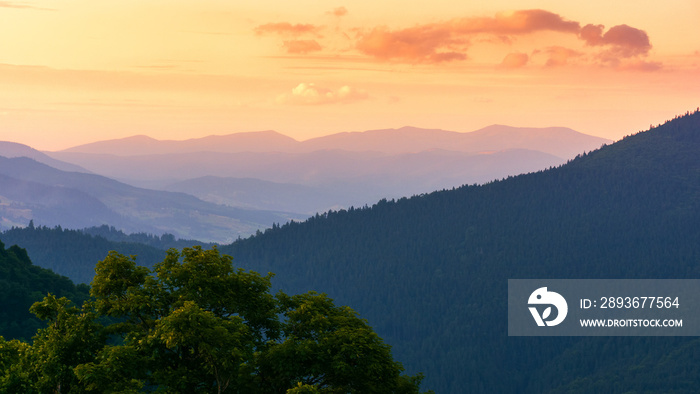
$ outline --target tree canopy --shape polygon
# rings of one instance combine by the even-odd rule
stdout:
[[[215,249],[194,248],[168,250],[166,258],[151,269],[137,265],[134,257],[112,252],[97,264],[90,293],[92,298],[77,306],[67,299],[50,294],[31,307],[31,312],[48,325],[38,330],[31,343],[0,338],[0,392],[45,393],[127,393],[150,392],[179,393],[418,393],[422,375],[406,376],[400,363],[393,360],[390,348],[355,311],[345,306],[336,306],[326,295],[313,292],[297,295],[270,292],[272,274],[263,275],[233,267],[232,258]]]

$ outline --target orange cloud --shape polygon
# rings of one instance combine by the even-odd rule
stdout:
[[[4,1],[0,1],[0,8],[35,8],[32,6],[26,5],[13,2]]]
[[[463,34],[484,33],[504,35],[513,35],[526,34],[541,31],[552,31],[574,33],[578,33],[580,26],[579,22],[564,20],[560,15],[544,10],[535,9],[533,10],[522,10],[506,13],[500,13],[492,18],[462,18],[451,21],[454,26],[455,30]]]
[[[453,32],[448,25],[432,24],[394,31],[390,31],[385,27],[378,27],[360,37],[356,44],[356,48],[363,53],[384,60],[397,60],[412,63],[437,63],[445,61],[462,60],[467,58],[463,52],[467,42],[463,40],[456,39]],[[461,50],[448,50],[454,48],[459,45]]]
[[[645,31],[625,25],[618,25],[611,28],[603,35],[604,25],[594,25],[590,24],[585,26],[581,29],[580,36],[589,46],[611,46],[610,50],[614,55],[624,57],[630,57],[642,55],[647,55],[652,47],[648,36]]]
[[[522,53],[509,53],[503,60],[500,67],[509,68],[519,68],[524,66],[528,63],[529,59],[529,55]]]
[[[650,62],[639,60],[623,60],[618,65],[618,69],[622,70],[626,70],[641,71],[648,72],[657,71],[663,68],[662,63],[658,62]]]
[[[289,41],[284,41],[283,46],[287,51],[287,53],[294,54],[306,54],[310,52],[321,51],[322,49],[321,45],[317,41],[313,40],[287,40]]]
[[[53,10],[55,9],[43,8],[42,8],[22,3],[13,2],[7,1],[0,1],[0,8],[5,8],[24,9],[45,10],[55,11]]]
[[[563,66],[568,64],[570,59],[578,58],[582,56],[582,53],[571,49],[559,46],[553,46],[545,49],[543,52],[548,55],[548,59],[545,65],[549,67],[559,66]]]
[[[395,60],[413,63],[435,63],[467,59],[466,49],[469,45],[469,37],[478,34],[490,34],[498,36],[502,40],[508,40],[507,36],[533,33],[539,31],[554,31],[578,34],[581,25],[577,22],[565,20],[559,15],[543,10],[522,10],[509,13],[498,14],[492,18],[459,18],[440,23],[428,24],[392,31],[384,27],[376,27],[368,33],[362,34],[356,44],[356,48],[361,52],[382,60]]]
[[[369,98],[368,93],[364,90],[353,88],[349,86],[344,86],[336,90],[325,88],[318,86],[313,83],[301,83],[292,90],[291,93],[281,95],[277,97],[277,102],[281,104],[304,105],[318,105],[331,104],[348,103],[363,100]]]
[[[336,8],[332,11],[329,13],[335,16],[340,17],[345,16],[348,12],[348,11],[345,7],[341,6]]]
[[[580,22],[566,19],[559,14],[539,9],[530,9],[497,14],[492,17],[463,17],[440,22],[423,24],[401,29],[391,29],[383,25],[367,29],[351,29],[345,32],[336,27],[335,34],[353,43],[354,49],[362,54],[378,60],[414,64],[436,64],[467,60],[470,48],[486,42],[498,45],[517,45],[517,37],[543,32],[553,32],[576,37],[585,43],[577,50],[554,46],[533,53],[543,53],[549,56],[545,66],[563,66],[575,59],[604,66],[620,68],[624,59],[631,59],[648,55],[652,47],[647,32],[624,24],[615,26],[606,31],[603,25],[588,24],[582,27]],[[255,27],[256,34],[275,34],[294,37],[313,34],[318,38],[323,38],[318,32],[323,28],[310,24],[271,23]],[[331,43],[323,45],[316,40],[296,40],[284,41],[284,47],[289,54],[303,54],[322,51],[324,47],[334,47]],[[531,59],[521,48],[520,52],[514,51],[503,59],[500,66],[504,68],[518,68],[530,63]],[[347,13],[346,7],[339,7],[327,13],[340,17]],[[650,70],[660,65],[652,62],[642,67]],[[352,38],[347,32],[355,34]]]
[[[254,30],[257,35],[271,34],[275,34],[291,36],[297,36],[305,34],[318,34],[319,27],[311,24],[295,24],[295,25],[285,22],[279,23],[270,23],[258,26]]]

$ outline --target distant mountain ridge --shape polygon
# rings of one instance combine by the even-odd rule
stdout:
[[[258,132],[244,132],[225,135],[214,135],[201,138],[182,140],[158,140],[145,135],[138,135],[119,139],[100,141],[70,148],[60,151],[65,152],[97,154],[106,154],[120,156],[145,155],[174,154],[206,151],[211,152],[224,152],[228,153],[243,152],[260,152],[293,151],[298,142],[292,138],[273,131],[260,131]]]
[[[274,131],[248,132],[178,141],[158,141],[146,136],[138,136],[83,145],[58,152],[46,152],[53,158],[77,164],[99,174],[137,186],[188,193],[207,201],[246,208],[281,210],[307,214],[312,214],[334,208],[371,204],[382,198],[395,198],[492,180],[560,165],[578,154],[595,149],[611,141],[579,133],[569,128],[523,128],[496,125],[468,133],[411,127],[339,133],[299,142]],[[256,185],[250,179],[258,180]]]
[[[5,178],[5,191],[0,190],[1,227],[24,226],[30,218],[41,218],[40,225],[61,225],[77,228],[110,224],[126,231],[169,232],[179,237],[196,238],[208,241],[225,241],[292,218],[302,218],[328,210],[371,204],[383,198],[398,198],[492,180],[560,165],[576,154],[593,149],[609,141],[564,128],[531,129],[495,125],[469,133],[410,127],[333,134],[300,142],[272,130],[211,136],[180,141],[160,141],[144,135],[92,143],[57,152],[40,152],[22,144],[0,143],[0,156],[27,157],[66,173],[57,173],[16,160],[0,162],[0,172]],[[184,194],[177,197],[164,191],[185,193],[196,198],[188,201]],[[77,172],[93,174],[70,175]]]
[[[189,187],[186,181],[210,176],[233,179],[252,178],[262,181],[288,185],[288,191],[282,188],[268,189],[275,192],[260,200],[248,200],[258,209],[287,210],[289,195],[297,195],[299,186],[306,186],[310,197],[291,212],[313,214],[334,207],[360,206],[373,203],[382,198],[396,198],[474,183],[482,183],[508,176],[564,164],[565,160],[542,152],[527,150],[510,150],[477,154],[434,149],[417,153],[389,154],[377,152],[357,152],[337,150],[320,150],[307,153],[266,152],[262,153],[245,152],[235,153],[208,152],[133,156],[123,156],[77,153],[51,154],[64,160],[77,163],[95,172],[127,183],[156,189],[186,192],[211,202],[235,204],[237,200],[222,183],[198,183],[205,188]],[[319,202],[311,206],[305,202]],[[264,200],[271,204],[261,204]]]
[[[156,234],[171,233],[178,237],[216,242],[228,242],[240,236],[246,236],[261,228],[269,227],[274,223],[283,223],[292,218],[304,218],[293,214],[236,208],[208,203],[188,194],[144,189],[125,184],[99,175],[62,171],[25,157],[11,158],[0,157],[0,227],[25,226],[32,218],[37,225],[55,226],[60,225],[75,229],[109,224],[129,232],[144,232]]]
[[[4,141],[0,141],[0,156],[9,158],[24,157],[30,158],[39,162],[64,171],[79,172],[89,172],[89,171],[77,165],[57,160],[41,152],[26,145],[13,142]]]
[[[319,150],[372,151],[392,154],[413,153],[434,149],[438,149],[472,153],[487,150],[527,149],[540,151],[563,158],[594,149],[613,141],[580,133],[568,128],[560,127],[538,128],[521,128],[499,125],[493,125],[476,131],[465,133],[435,129],[426,129],[408,126],[397,129],[372,130],[361,132],[345,132],[299,141],[274,131],[247,132],[224,135],[217,135],[180,141],[168,140],[161,141],[142,135],[113,140],[102,141],[74,147],[60,151],[67,153],[107,154],[121,156],[169,154],[203,152],[237,153],[244,152],[272,152],[307,153]]]

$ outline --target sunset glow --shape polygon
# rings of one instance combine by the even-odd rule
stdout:
[[[300,140],[336,132],[398,127],[408,125],[467,132],[495,123],[531,127],[564,126],[614,140],[700,106],[700,3],[694,0],[670,0],[666,2],[599,1],[565,4],[548,0],[520,1],[497,0],[484,5],[437,0],[431,2],[401,1],[334,3],[305,0],[294,2],[265,0],[232,2],[216,0],[191,1],[133,0],[119,1],[49,0],[43,1],[0,1],[0,140],[22,142],[38,149],[55,150],[93,141],[144,134],[160,139],[185,139],[209,135],[272,129]]]

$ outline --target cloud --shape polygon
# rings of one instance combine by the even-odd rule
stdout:
[[[321,45],[315,40],[287,40],[289,41],[284,41],[283,46],[287,51],[287,53],[294,54],[306,54],[310,52],[321,51],[322,49]]]
[[[359,33],[355,48],[362,53],[383,61],[395,61],[415,64],[420,63],[441,63],[468,59],[468,49],[473,45],[477,45],[481,42],[497,40],[504,44],[513,45],[518,36],[547,31],[573,35],[584,41],[587,47],[601,47],[600,52],[588,58],[603,66],[621,67],[621,59],[647,56],[652,47],[646,31],[622,24],[615,26],[606,31],[603,25],[588,24],[582,27],[579,22],[568,20],[557,14],[545,10],[533,9],[497,14],[493,17],[469,17],[452,19],[444,22],[419,25],[403,29],[391,30],[386,27],[377,27],[369,31]],[[569,64],[572,59],[583,59],[585,53],[567,48],[554,46],[541,51],[549,55],[546,66],[561,66]],[[500,66],[507,68],[523,67],[530,60],[523,54],[511,53],[504,58]],[[648,63],[645,68],[654,69],[659,63]]]
[[[617,67],[620,70],[626,70],[639,71],[650,72],[657,71],[663,68],[663,64],[659,62],[650,62],[639,60],[626,60],[620,62]]]
[[[382,60],[395,60],[412,63],[436,63],[457,60],[463,60],[467,58],[465,51],[468,42],[455,36],[447,25],[431,24],[396,31],[392,31],[384,27],[378,27],[360,37],[356,44],[356,48],[363,53]]]
[[[508,13],[501,13],[491,18],[457,18],[445,22],[420,25],[414,27],[392,31],[385,27],[377,27],[367,33],[361,34],[356,44],[356,48],[363,53],[382,60],[394,60],[412,63],[436,63],[468,59],[466,51],[469,46],[471,37],[478,34],[488,34],[497,36],[500,40],[506,42],[510,40],[508,36],[534,33],[540,31],[554,31],[578,34],[581,25],[577,22],[565,20],[559,15],[543,10],[522,10]]]
[[[556,13],[540,9],[530,9],[500,13],[486,17],[460,17],[438,22],[421,24],[405,28],[394,29],[384,26],[342,29],[338,26],[332,31],[321,26],[308,24],[272,23],[257,26],[254,31],[259,35],[274,34],[294,39],[283,42],[283,48],[290,54],[306,54],[332,48],[347,48],[348,42],[351,48],[363,55],[378,61],[414,64],[441,64],[468,60],[472,48],[487,44],[513,47],[499,65],[503,68],[519,68],[531,63],[531,55],[542,53],[547,55],[546,66],[565,66],[575,61],[580,64],[587,63],[608,67],[621,68],[624,59],[637,59],[648,55],[652,47],[646,31],[623,24],[614,26],[606,31],[604,25],[590,24],[583,26],[580,22],[567,19]],[[517,47],[520,36],[551,32],[565,36],[578,38],[580,45],[575,49],[553,46],[543,50],[531,52],[534,48]],[[348,13],[346,7],[339,7],[327,12],[340,18]],[[653,69],[659,65],[652,62],[645,65],[645,69]],[[328,37],[320,36],[321,31],[327,33]]]
[[[34,7],[29,5],[12,2],[4,1],[0,1],[0,8],[34,8]]]
[[[333,11],[329,12],[329,13],[337,17],[341,17],[346,15],[348,12],[347,8],[346,8],[342,6],[335,8]]]
[[[281,95],[277,97],[277,102],[281,104],[304,105],[318,105],[331,104],[348,103],[363,100],[369,98],[368,93],[364,90],[353,88],[347,85],[335,90],[330,89],[317,86],[313,83],[301,83],[292,90],[291,93]]]
[[[549,56],[545,64],[545,65],[549,67],[563,66],[569,64],[569,60],[581,57],[584,55],[580,52],[567,48],[559,46],[552,46],[541,51]]]
[[[548,11],[537,9],[531,10],[521,10],[505,13],[500,13],[492,18],[483,17],[479,18],[461,18],[452,20],[449,24],[453,25],[455,30],[463,34],[485,33],[503,35],[514,35],[527,34],[542,31],[552,31],[574,33],[578,33],[580,26],[579,22],[565,20],[559,15]]]
[[[280,23],[270,23],[257,26],[254,30],[257,35],[275,34],[286,37],[296,38],[305,35],[312,35],[316,37],[321,37],[319,32],[322,28],[311,24],[294,24],[284,22]],[[311,39],[306,40],[296,39],[283,41],[282,47],[290,54],[307,54],[311,52],[317,52],[323,49],[318,41]]]
[[[258,26],[254,30],[256,34],[260,35],[271,34],[275,34],[287,36],[298,36],[306,34],[312,34],[317,35],[320,28],[311,24],[292,24],[285,22],[279,23],[270,23]]]
[[[506,68],[519,68],[524,66],[528,63],[529,59],[529,55],[522,53],[510,53],[504,58],[500,66]]]
[[[589,46],[610,46],[609,51],[611,55],[622,57],[631,57],[643,55],[646,56],[652,47],[648,36],[645,31],[626,25],[618,25],[611,28],[603,34],[604,25],[594,25],[590,24],[585,26],[581,29],[580,36]]]
[[[54,11],[54,9],[37,7],[25,3],[21,3],[6,1],[0,1],[0,8],[26,9],[45,10]]]

